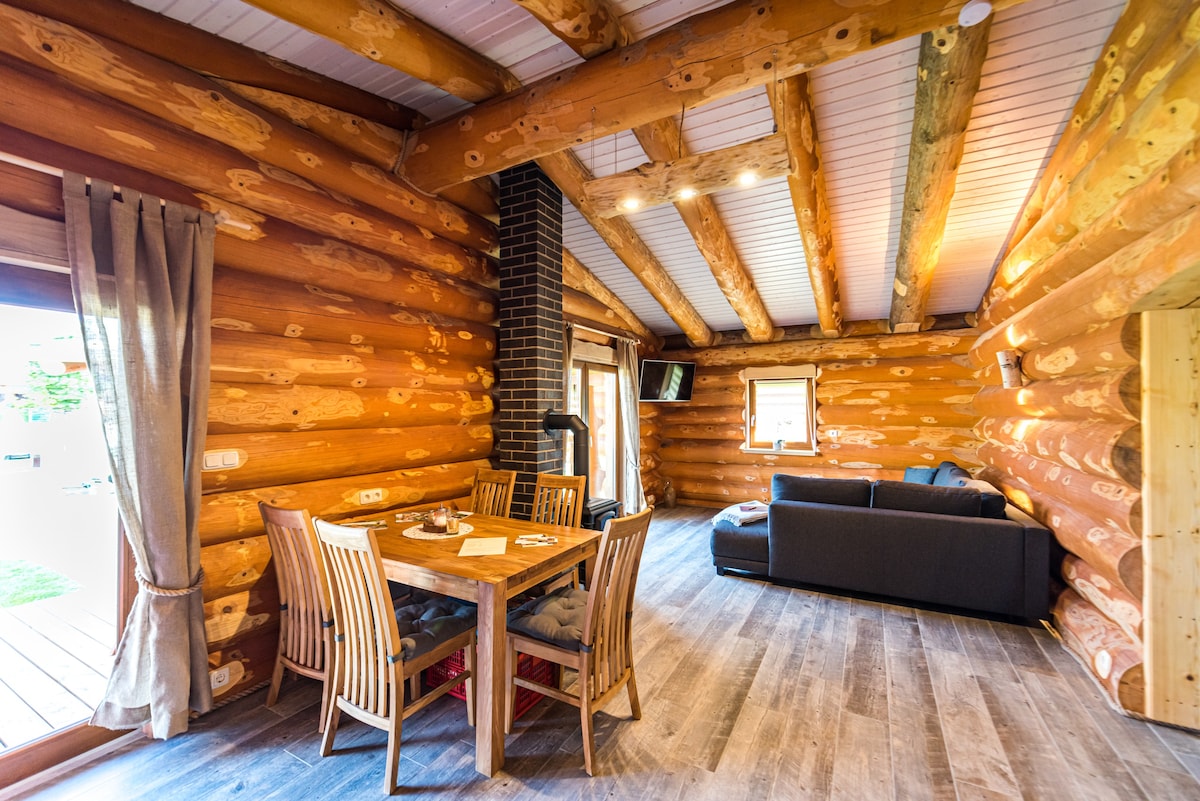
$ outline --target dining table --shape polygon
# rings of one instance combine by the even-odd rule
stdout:
[[[407,515],[390,515],[374,527],[386,576],[390,580],[477,604],[476,747],[476,769],[490,778],[503,767],[505,731],[504,706],[507,679],[506,623],[508,599],[585,562],[589,567],[597,553],[601,532],[595,530],[530,522],[511,518],[474,514],[461,518],[459,534],[430,537],[421,530],[422,524]],[[497,547],[502,536],[505,540],[502,554],[460,555],[465,543],[473,539],[490,538]],[[518,541],[539,538],[535,545],[521,545]]]

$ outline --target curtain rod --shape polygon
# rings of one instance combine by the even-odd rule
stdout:
[[[0,161],[48,175],[55,176],[61,179],[65,171],[61,169],[6,152],[0,150]],[[222,225],[247,231],[252,231],[254,227],[250,224],[233,218],[226,209],[220,209],[213,214],[216,225]],[[113,185],[113,193],[120,193],[122,188],[118,185]],[[92,178],[85,176],[86,183],[91,186]],[[160,205],[165,207],[166,201],[160,198]]]
[[[637,345],[642,344],[640,339],[628,335],[620,334],[571,321],[566,321],[567,328],[577,328],[621,340],[627,341]]]

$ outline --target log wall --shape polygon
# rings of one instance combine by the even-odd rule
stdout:
[[[1147,713],[1147,668],[1142,637],[1154,624],[1143,607],[1144,584],[1149,581],[1142,554],[1148,532],[1143,517],[1143,432],[1141,312],[1182,307],[1192,302],[1200,263],[1200,214],[1194,209],[1200,177],[1196,147],[1200,116],[1180,109],[1194,109],[1200,86],[1195,33],[1200,17],[1194,3],[1184,3],[1144,37],[1152,42],[1148,47],[1116,34],[1104,52],[1131,60],[1127,71],[1108,87],[1109,101],[1087,117],[1093,148],[1065,148],[1052,162],[1071,165],[1054,174],[1053,202],[1026,208],[1026,218],[976,316],[981,334],[970,355],[986,386],[975,399],[983,477],[1002,488],[1011,500],[1050,527],[1069,554],[1062,567],[1064,586],[1053,612],[1055,628],[1119,706],[1129,712]],[[1013,347],[1022,355],[1023,387],[1002,389],[995,366],[995,352]],[[1147,4],[1131,2],[1117,31],[1139,26]],[[1190,509],[1196,488],[1184,482],[1168,491],[1182,493]],[[1193,611],[1200,602],[1196,586],[1187,587]],[[1159,620],[1165,628],[1191,624]]]
[[[217,697],[218,702],[269,680],[277,639],[278,589],[256,503],[263,499],[307,508],[315,515],[332,518],[445,501],[466,502],[477,467],[488,466],[493,447],[491,390],[497,338],[493,224],[442,199],[425,200],[311,130],[304,130],[218,85],[220,64],[207,76],[57,21],[38,18],[0,4],[0,48],[10,55],[3,68],[14,70],[13,101],[0,110],[6,151],[35,162],[78,171],[225,213],[244,225],[219,224],[214,275],[212,373],[207,450],[235,453],[237,466],[204,472],[200,533],[210,666],[231,665],[233,679]],[[46,219],[62,221],[61,181],[53,176],[5,164],[0,203]],[[255,137],[321,154],[321,167],[289,160],[288,148],[256,150]],[[96,132],[115,128],[157,143],[152,155]],[[26,44],[28,36],[76,45],[52,50]],[[360,492],[380,489],[382,500],[363,504]],[[287,104],[289,96],[276,93],[263,101]],[[188,94],[194,109],[171,92]]]
[[[838,339],[796,340],[758,345],[728,345],[703,349],[667,351],[663,357],[698,363],[691,402],[642,404],[642,448],[657,448],[652,457],[643,456],[644,466],[658,472],[646,482],[657,489],[670,480],[682,502],[719,506],[750,499],[768,500],[773,473],[844,477],[899,478],[909,466],[933,466],[950,459],[970,468],[979,465],[976,453],[979,442],[971,427],[980,419],[971,404],[980,387],[967,355],[977,332],[969,329],[893,335],[850,336]],[[744,384],[738,373],[746,367],[809,364],[817,365],[817,456],[744,452]]]

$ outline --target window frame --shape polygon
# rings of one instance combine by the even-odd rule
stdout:
[[[744,389],[744,436],[740,451],[747,453],[756,453],[812,456],[819,455],[817,436],[816,413],[817,370],[814,364],[786,366],[747,368],[739,373]],[[802,447],[777,447],[760,444],[766,440],[755,440],[756,400],[758,382],[773,382],[778,381],[801,381],[807,386],[804,401],[806,415],[808,442],[799,443]]]

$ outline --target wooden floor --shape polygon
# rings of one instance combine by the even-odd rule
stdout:
[[[115,627],[89,611],[76,592],[64,595],[0,610],[0,753],[39,738],[56,730],[87,720],[102,697],[112,668]]]
[[[644,719],[633,722],[623,697],[598,716],[598,775],[590,780],[583,771],[575,709],[543,700],[520,721],[508,741],[506,770],[490,780],[474,772],[473,736],[460,701],[444,698],[406,723],[400,777],[404,794],[414,798],[581,799],[797,799],[999,801],[1006,799],[1113,801],[1200,799],[1200,736],[1125,718],[1111,711],[1094,685],[1051,635],[1042,630],[784,587],[735,576],[716,577],[708,555],[707,510],[681,508],[657,512],[644,559],[637,596],[635,646]],[[287,683],[278,706],[266,711],[261,691],[204,717],[185,735],[166,742],[133,741],[97,761],[13,798],[61,801],[65,799],[344,799],[382,796],[383,734],[347,720],[332,757],[320,758],[316,721],[319,698],[314,682]]]

